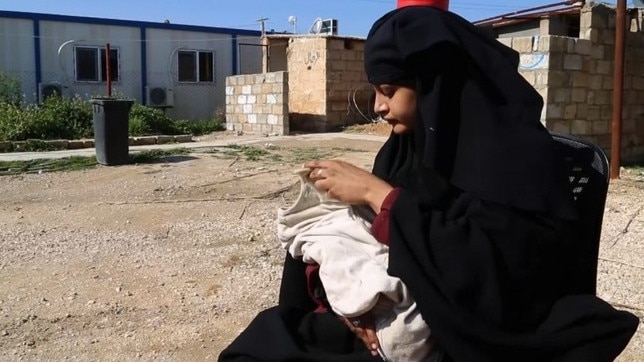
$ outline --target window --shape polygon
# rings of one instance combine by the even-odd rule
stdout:
[[[207,82],[214,83],[215,79],[214,74],[214,52],[202,51],[178,51],[178,80],[181,82]]]
[[[75,48],[75,75],[76,81],[87,82],[98,82],[107,81],[107,64],[106,57],[107,49],[99,47],[79,46]],[[119,50],[111,47],[109,58],[111,81],[119,81]]]

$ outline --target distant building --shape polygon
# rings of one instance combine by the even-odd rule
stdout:
[[[225,107],[225,77],[232,75],[261,72],[262,60],[261,35],[259,31],[175,24],[165,21],[160,23],[20,12],[0,11],[0,70],[20,78],[26,103],[36,103],[49,93],[58,92],[65,96],[79,95],[84,98],[106,94],[107,70],[106,44],[110,45],[109,64],[113,94],[120,94],[144,104],[164,109],[168,115],[176,119],[206,119]]]
[[[373,112],[373,91],[366,78],[363,61],[365,38],[338,36],[333,28],[327,32],[311,34],[271,34],[264,38],[263,74],[227,77],[227,129],[253,133],[274,134],[286,134],[294,132],[315,132],[336,131],[353,124],[368,122],[378,117]]]

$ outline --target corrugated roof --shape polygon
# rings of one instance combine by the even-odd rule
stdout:
[[[544,18],[555,15],[564,14],[571,14],[578,13],[586,1],[573,0],[549,4],[531,8],[508,13],[485,19],[480,20],[473,22],[476,26],[500,27],[536,19]]]

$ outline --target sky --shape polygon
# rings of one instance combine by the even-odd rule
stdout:
[[[259,18],[269,18],[265,22],[266,30],[306,33],[317,18],[328,19],[337,19],[339,35],[366,37],[372,23],[387,12],[395,8],[397,0],[219,0],[118,0],[98,1],[76,0],[0,0],[0,10],[43,13],[142,21],[163,22],[167,20],[175,24],[179,24],[260,30]],[[479,20],[528,8],[560,2],[556,0],[450,0],[450,10],[471,21]],[[594,1],[615,4],[615,0]],[[295,19],[295,23],[289,22],[289,18]]]

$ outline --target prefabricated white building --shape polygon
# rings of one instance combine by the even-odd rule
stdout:
[[[66,96],[79,96],[83,98],[106,95],[108,78],[111,78],[112,93],[134,99],[141,103],[164,109],[174,119],[206,119],[225,106],[225,76],[262,72],[261,32],[249,30],[122,20],[7,11],[0,11],[0,71],[19,78],[26,103],[35,103],[54,91]],[[109,45],[109,63],[106,49]]]

